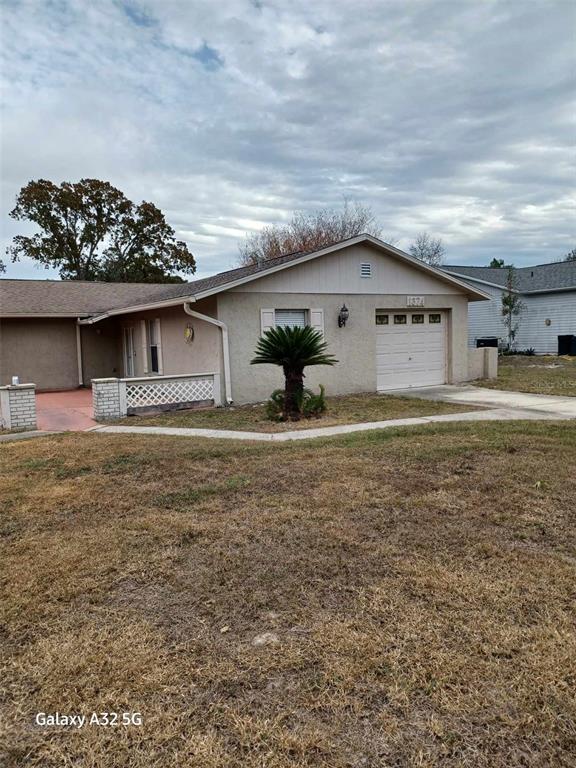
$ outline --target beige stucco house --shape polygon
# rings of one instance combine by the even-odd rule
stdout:
[[[489,298],[483,291],[370,236],[362,235],[312,253],[298,253],[276,258],[258,266],[243,267],[184,284],[126,284],[65,281],[0,280],[0,383],[7,384],[15,374],[23,381],[34,382],[39,390],[58,390],[90,385],[92,379],[154,377],[207,373],[218,374],[223,402],[247,403],[261,401],[283,382],[280,368],[249,365],[260,334],[272,325],[309,324],[319,329],[339,362],[334,368],[322,367],[308,370],[307,386],[324,383],[329,394],[378,391],[464,381],[471,378],[467,337],[469,303]],[[346,324],[338,321],[343,305],[349,310]]]

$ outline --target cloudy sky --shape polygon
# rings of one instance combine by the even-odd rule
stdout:
[[[385,233],[406,248],[417,232],[426,230],[444,239],[450,263],[486,264],[495,255],[522,265],[556,260],[574,246],[576,3],[569,0],[135,0],[2,0],[2,53],[1,196],[3,249],[24,226],[7,217],[19,188],[31,179],[44,178],[57,182],[91,176],[111,181],[135,201],[150,200],[157,204],[196,256],[199,277],[237,264],[238,242],[248,232],[288,218],[293,210],[340,205],[344,197],[371,205]],[[55,274],[23,263],[8,266],[7,277],[46,277]]]

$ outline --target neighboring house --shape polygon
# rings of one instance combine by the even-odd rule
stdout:
[[[274,325],[311,325],[324,333],[330,350],[340,362],[334,367],[310,369],[307,385],[325,384],[330,394],[385,390],[468,380],[467,320],[469,303],[487,300],[484,290],[427,265],[405,253],[370,236],[362,235],[312,253],[297,253],[273,259],[258,266],[243,267],[184,284],[132,284],[29,280],[0,280],[0,367],[2,383],[8,383],[13,375],[36,384],[39,390],[75,388],[101,377],[134,377],[215,372],[221,374],[226,400],[240,403],[261,401],[282,383],[282,372],[274,366],[250,366],[259,335]],[[337,318],[344,304],[350,312],[346,324],[340,328]]]
[[[519,325],[515,345],[518,350],[533,348],[539,354],[558,354],[558,336],[576,334],[576,262],[559,262],[529,267],[514,268],[515,291],[520,295],[524,307],[518,319]],[[471,266],[443,266],[443,270],[450,275],[466,281],[473,287],[479,288],[490,295],[492,301],[469,306],[469,346],[476,346],[477,339],[485,337],[498,337],[502,344],[507,342],[507,335],[502,314],[502,296],[505,291],[509,269]]]

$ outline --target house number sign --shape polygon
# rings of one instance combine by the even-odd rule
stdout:
[[[407,296],[406,305],[408,307],[424,307],[425,302],[424,301],[424,296]]]

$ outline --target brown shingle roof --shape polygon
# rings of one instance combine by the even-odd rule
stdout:
[[[119,283],[86,282],[82,281],[29,280],[1,279],[0,284],[0,315],[27,315],[36,314],[40,316],[55,315],[88,316],[117,307],[132,305],[162,299],[169,286],[165,284]]]
[[[27,315],[36,314],[40,316],[55,315],[89,316],[115,309],[158,301],[182,298],[215,288],[303,256],[303,253],[294,253],[268,260],[262,264],[240,267],[205,278],[185,283],[171,284],[131,283],[113,283],[78,281],[0,279],[0,315]]]
[[[52,315],[87,316],[98,315],[113,311],[130,310],[138,306],[196,296],[207,291],[216,292],[234,282],[305,257],[323,253],[355,243],[364,242],[385,249],[410,262],[421,269],[434,272],[443,280],[465,286],[463,282],[419,262],[407,254],[369,235],[358,235],[317,251],[303,251],[288,254],[264,261],[260,264],[240,267],[187,283],[169,284],[100,283],[96,282],[40,280],[0,280],[0,315],[30,315],[47,316]],[[467,293],[475,299],[488,297],[476,288],[470,287]]]

